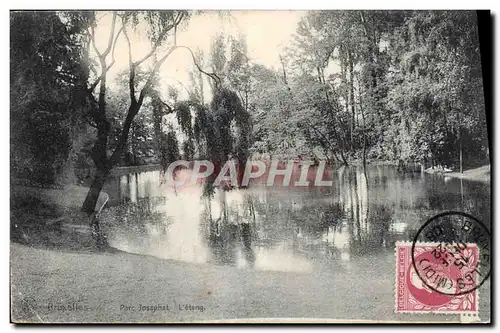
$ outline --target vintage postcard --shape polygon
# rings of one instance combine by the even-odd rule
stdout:
[[[260,11],[123,10],[111,11],[10,11],[10,318],[13,323],[491,323],[491,199],[489,121],[490,81],[483,76],[491,71],[489,11],[370,10]]]

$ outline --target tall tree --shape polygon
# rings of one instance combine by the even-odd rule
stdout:
[[[89,82],[88,91],[89,98],[93,101],[95,106],[91,112],[91,116],[97,127],[97,137],[92,152],[92,158],[96,168],[96,173],[87,196],[83,204],[82,210],[89,213],[93,212],[99,194],[113,166],[117,164],[123,153],[128,138],[132,123],[142,106],[146,97],[150,92],[157,72],[172,52],[179,47],[175,42],[175,32],[179,25],[188,17],[188,13],[184,11],[164,11],[150,12],[125,12],[121,13],[111,12],[112,20],[107,44],[104,50],[99,50],[96,44],[96,15],[89,28],[88,39],[99,62],[98,67],[95,71],[97,77],[93,82]],[[108,142],[110,131],[110,125],[107,115],[107,82],[109,70],[115,63],[114,53],[118,38],[123,35],[127,43],[129,56],[129,82],[128,87],[130,99],[125,118],[116,146],[112,154],[108,157]],[[147,34],[152,44],[151,50],[139,60],[133,60],[133,47],[129,35],[131,29],[139,26],[139,22],[145,23],[147,27]],[[139,81],[136,72],[156,55],[161,45],[165,44],[169,36],[174,36],[173,44],[165,53],[157,57],[148,71],[141,89],[138,89]],[[97,99],[94,91],[98,87]],[[116,27],[118,22],[121,28]]]
[[[57,181],[66,165],[71,149],[75,133],[82,129],[79,125],[83,111],[81,83],[86,78],[84,59],[82,55],[83,40],[80,36],[84,26],[85,16],[81,20],[68,22],[56,12],[11,12],[10,23],[10,75],[11,87],[10,91],[11,139],[11,163],[13,175],[45,183]]]

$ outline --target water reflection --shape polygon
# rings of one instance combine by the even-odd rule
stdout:
[[[114,207],[107,210],[107,229],[110,245],[127,251],[152,255],[162,258],[197,263],[205,263],[263,270],[308,272],[321,267],[332,267],[328,262],[348,262],[360,257],[393,251],[396,240],[411,240],[420,226],[433,215],[444,210],[462,210],[475,215],[489,226],[490,204],[489,184],[450,180],[445,182],[442,177],[417,173],[404,174],[389,166],[373,166],[363,172],[361,168],[343,167],[330,172],[334,185],[330,187],[288,188],[280,186],[268,187],[263,184],[255,184],[246,189],[225,191],[215,190],[213,197],[203,197],[203,189],[197,185],[176,190],[163,178],[159,171],[122,175],[109,183],[105,190],[112,195]]]

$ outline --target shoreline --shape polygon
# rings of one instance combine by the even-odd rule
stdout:
[[[476,168],[463,171],[462,173],[458,172],[454,172],[444,173],[443,175],[446,177],[461,179],[480,182],[489,183],[491,180],[490,171],[491,173],[491,165],[487,165]]]

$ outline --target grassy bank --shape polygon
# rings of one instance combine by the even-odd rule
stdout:
[[[28,186],[16,184],[12,184],[10,189],[11,199],[15,200],[18,199],[28,200],[30,199],[39,200],[46,204],[53,205],[62,211],[72,211],[80,209],[89,190],[88,187],[74,185],[70,185],[59,188],[45,188],[32,186]]]
[[[458,172],[454,172],[446,173],[445,176],[446,177],[458,178],[463,179],[482,182],[490,182],[490,171],[491,167],[490,165],[486,165],[476,168],[467,170],[462,173]]]
[[[254,270],[204,264],[191,264],[120,252],[112,253],[74,253],[42,250],[16,244],[11,244],[12,321],[17,322],[84,322],[88,323],[117,322],[171,322],[242,319],[273,318],[327,318],[341,320],[364,320],[442,322],[458,322],[460,317],[426,314],[394,314],[394,250],[345,263],[338,262],[333,265],[317,266],[312,273],[300,273]],[[481,287],[481,319],[489,320],[489,281]],[[168,305],[168,310],[144,311],[139,309],[140,303],[144,306]],[[75,310],[64,309],[68,304],[74,306]]]
[[[90,220],[86,213],[80,211],[89,188],[74,185],[57,188],[45,188],[12,184],[10,189],[11,194],[10,201],[10,237],[12,241],[29,246],[62,250],[89,251],[97,251],[96,245],[91,236],[90,229]]]

